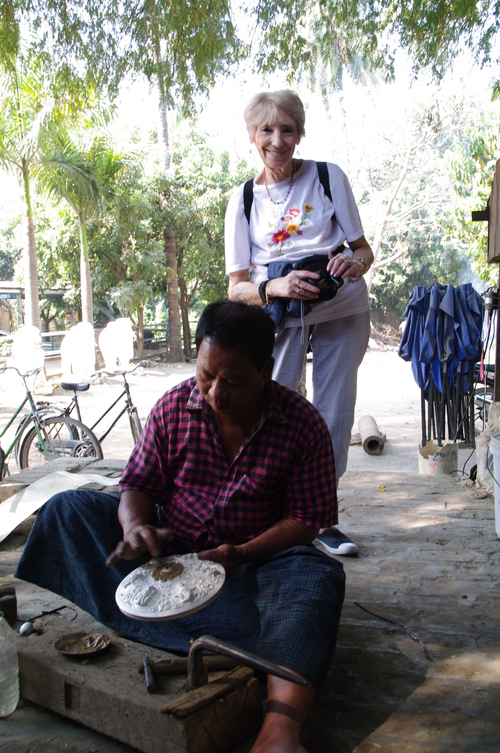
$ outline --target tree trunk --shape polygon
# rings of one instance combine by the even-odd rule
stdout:
[[[151,19],[151,31],[154,49],[159,98],[158,101],[159,106],[158,113],[159,122],[158,139],[158,143],[160,154],[160,161],[163,165],[166,173],[170,170],[170,157],[168,128],[167,107],[167,96],[160,41],[157,24],[155,22],[154,16],[156,9],[153,3],[150,9]]]
[[[190,359],[192,355],[191,340],[191,333],[188,315],[188,298],[186,281],[184,277],[179,277],[178,281],[180,293],[180,308],[181,312],[183,333],[184,349],[184,354],[187,359]]]
[[[160,153],[160,161],[163,162],[165,172],[169,172],[170,166],[169,135],[168,130],[167,107],[161,84],[159,87],[159,110],[158,114],[159,118],[159,127],[158,142]]]
[[[167,361],[184,361],[181,336],[179,306],[178,283],[177,267],[175,233],[171,227],[164,228],[164,229],[164,243],[167,271],[167,281],[166,286],[167,290],[168,314]]]
[[[24,323],[30,325],[34,326],[41,330],[41,326],[39,302],[39,293],[37,269],[37,262],[36,245],[30,184],[29,169],[24,163],[22,172],[26,205],[26,217],[27,221],[25,242],[23,254],[24,260],[25,313]]]
[[[142,306],[137,306],[137,319],[136,336],[137,358],[140,360],[142,360],[144,356],[144,310]]]
[[[81,298],[82,308],[82,321],[89,322],[93,327],[93,312],[92,285],[87,243],[86,227],[84,222],[80,218],[80,232],[81,246],[80,269]]]
[[[175,234],[173,228],[167,226],[164,230],[164,243],[167,271],[168,328],[166,357],[168,361],[176,361],[183,360],[179,307],[178,283]],[[170,169],[171,163],[170,158],[167,107],[167,100],[160,43],[153,17],[151,27],[153,38],[159,94],[158,99],[158,112],[159,120],[158,143],[160,154],[160,160],[163,164],[166,174]],[[154,14],[154,3],[150,11]]]

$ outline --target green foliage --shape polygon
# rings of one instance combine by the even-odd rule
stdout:
[[[400,12],[391,19],[388,28],[398,34],[404,48],[408,50],[413,58],[416,70],[430,66],[434,74],[440,79],[451,66],[455,56],[459,53],[461,45],[470,49],[480,66],[490,62],[494,39],[499,29],[499,19],[500,3],[496,0],[455,0],[448,2],[441,0],[422,2],[415,0],[407,5],[403,3],[400,7]]]
[[[42,159],[34,172],[35,177],[38,177],[45,194],[56,201],[66,201],[76,214],[80,222],[84,223],[97,212],[106,194],[113,191],[113,183],[120,172],[127,169],[126,162],[121,154],[115,152],[111,143],[103,134],[92,129],[69,132],[61,123],[58,128],[53,128]]]
[[[227,278],[225,274],[224,249],[224,217],[228,199],[235,186],[254,174],[243,161],[231,170],[228,153],[217,156],[207,145],[206,137],[195,130],[192,124],[186,121],[183,128],[179,129],[172,159],[173,168],[169,176],[157,176],[153,184],[153,225],[156,236],[161,239],[164,226],[169,224],[174,227],[177,253],[178,275],[186,281],[188,293],[188,303],[199,308],[209,302],[227,296]]]
[[[450,178],[456,198],[454,212],[446,227],[448,237],[455,238],[468,249],[473,259],[476,271],[485,282],[496,287],[498,283],[498,265],[489,265],[487,261],[487,252],[488,234],[486,222],[472,221],[470,212],[485,209],[491,192],[496,163],[500,156],[500,114],[497,108],[492,108],[489,112],[477,114],[476,123],[468,129],[465,138],[454,140],[453,147],[448,160]]]
[[[0,66],[3,68],[11,68],[16,60],[19,49],[20,32],[18,19],[16,17],[14,0],[4,0],[0,5]]]
[[[2,217],[2,224],[0,228],[0,280],[6,281],[10,281],[14,279],[15,266],[22,255],[22,249],[20,245],[17,230],[21,222],[20,217]]]
[[[392,76],[396,49],[402,48],[410,54],[416,72],[429,67],[437,79],[441,79],[464,47],[471,52],[480,66],[499,63],[494,54],[500,22],[500,0],[412,0],[406,3],[382,0],[296,0],[292,3],[279,0],[240,1],[214,0],[192,3],[181,0],[80,0],[6,0],[0,12],[0,59],[16,53],[18,44],[20,19],[31,28],[40,48],[57,69],[60,81],[68,93],[80,91],[82,77],[94,88],[117,92],[119,83],[127,73],[140,71],[160,85],[163,101],[190,106],[196,93],[208,91],[219,73],[227,73],[235,62],[251,52],[259,72],[272,72],[281,67],[296,79],[306,75],[315,80],[320,67],[324,84],[341,88],[343,73],[348,72],[354,79],[377,72],[386,77]],[[232,21],[232,9],[245,13],[257,44],[247,47],[238,36]]]
[[[298,0],[292,4],[279,0],[263,0],[253,10],[264,33],[256,57],[257,66],[261,72],[273,72],[277,67],[287,70],[292,78],[301,78],[304,74],[316,79],[318,67],[322,69],[324,81],[334,88],[341,89],[343,76],[346,71],[356,80],[362,80],[365,72],[373,74],[377,71],[387,78],[393,75],[393,59],[390,53],[383,54],[379,48],[377,33],[383,28],[377,12],[366,12],[366,3],[355,0],[339,3],[334,0],[320,0],[316,3],[309,0]]]
[[[360,159],[363,168],[357,179],[362,191],[359,204],[367,237],[371,239],[376,261],[366,280],[373,279],[371,291],[371,306],[386,312],[394,309],[401,318],[412,288],[418,284],[428,286],[437,281],[444,284],[456,284],[471,279],[472,271],[467,249],[456,237],[451,237],[446,231],[452,212],[453,195],[445,160],[454,140],[463,138],[470,111],[464,102],[442,96],[430,105],[415,103],[399,109],[391,108],[393,123],[384,122],[380,133],[375,122],[371,131],[372,137]]]
[[[347,70],[350,74],[360,62],[369,69],[382,71],[386,77],[393,73],[394,54],[398,47],[405,49],[412,59],[415,71],[430,67],[435,77],[439,80],[451,68],[456,57],[463,48],[468,48],[481,66],[492,63],[492,53],[499,28],[500,0],[424,0],[414,0],[408,3],[396,3],[391,0],[349,0],[339,3],[334,0],[298,0],[292,4],[279,0],[262,0],[256,5],[248,5],[250,12],[264,32],[257,55],[258,64],[261,70],[271,71],[280,66],[294,75],[304,69],[312,71],[321,57],[332,69],[331,83],[340,83],[342,71]]]
[[[395,311],[402,322],[405,309],[412,290],[417,285],[422,285],[428,288],[434,283],[458,285],[473,278],[471,261],[461,249],[444,240],[442,231],[434,226],[431,232],[425,233],[425,225],[418,233],[418,224],[407,233],[406,241],[412,250],[388,266],[380,268],[377,273],[377,283],[371,297],[371,307],[385,312]],[[397,239],[389,237],[387,241],[389,245]]]
[[[72,74],[84,75],[92,87],[109,89],[111,94],[116,93],[120,82],[127,72],[143,72],[150,80],[159,81],[164,101],[171,105],[175,98],[187,105],[191,104],[194,94],[209,90],[217,74],[226,70],[239,56],[242,46],[235,33],[227,0],[206,0],[202,3],[192,3],[181,0],[146,0],[139,4],[134,0],[18,0],[19,11],[36,34],[42,48],[51,52],[53,63],[70,82]]]
[[[143,179],[139,163],[126,159],[127,169],[117,172],[108,184],[108,190],[102,195],[101,210],[87,220],[88,254],[92,271],[93,293],[96,300],[108,297],[124,312],[136,318],[138,307],[146,308],[148,324],[162,323],[150,306],[165,297],[165,283],[168,273],[165,264],[163,232],[166,226],[171,225],[175,231],[179,277],[186,282],[190,307],[198,310],[209,301],[228,296],[224,264],[224,216],[228,198],[235,186],[251,176],[252,172],[243,162],[232,170],[227,153],[217,156],[207,145],[206,137],[195,130],[189,122],[179,125],[179,134],[173,155],[172,174]],[[45,278],[52,283],[58,278],[69,289],[66,298],[78,305],[79,279],[79,238],[74,215],[62,206],[48,214],[46,223],[36,226],[39,237],[39,262]]]
[[[104,199],[103,211],[90,222],[88,228],[89,254],[93,271],[94,292],[96,297],[105,298],[108,294],[120,310],[134,317],[138,309],[144,307],[151,298],[158,294],[162,280],[164,263],[161,244],[152,236],[150,219],[151,207],[147,188],[142,180],[140,165],[129,158],[127,162],[127,170],[117,173]]]

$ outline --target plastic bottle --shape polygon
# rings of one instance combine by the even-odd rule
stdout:
[[[16,709],[19,699],[19,675],[17,651],[15,634],[6,620],[0,608],[0,718],[12,713]]]

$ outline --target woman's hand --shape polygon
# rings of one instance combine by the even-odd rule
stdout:
[[[116,562],[121,559],[128,560],[132,560],[148,552],[155,558],[160,556],[162,547],[172,536],[171,530],[164,528],[159,528],[153,525],[138,525],[130,529],[125,535],[123,539],[109,556],[106,561],[106,566],[110,567]]]
[[[373,254],[369,245],[364,236],[362,236],[356,240],[348,243],[351,253],[346,249],[344,252],[333,257],[328,263],[327,268],[332,277],[343,278],[351,282],[355,282],[362,278],[372,264],[374,260]]]
[[[266,292],[270,299],[279,298],[294,298],[305,301],[318,299],[320,289],[306,280],[320,279],[319,274],[306,270],[294,270],[284,277],[274,278],[267,283]],[[250,305],[262,305],[259,293],[259,286],[248,281],[248,269],[229,274],[229,300],[241,301]]]
[[[294,270],[284,277],[278,278],[274,278],[268,282],[266,289],[267,294],[271,298],[294,298],[305,301],[317,299],[321,290],[308,280],[320,279],[320,274],[306,270]]]
[[[342,253],[332,258],[328,264],[327,268],[332,277],[356,280],[361,278],[364,273],[365,266],[361,261],[353,259],[347,254]]]

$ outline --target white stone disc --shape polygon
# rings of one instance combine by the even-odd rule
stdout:
[[[175,555],[150,562],[137,568],[125,578],[118,587],[115,596],[118,607],[126,615],[132,618],[148,621],[158,621],[174,619],[189,615],[207,606],[216,598],[225,581],[225,571],[223,565],[211,561],[198,559],[197,553],[182,555]]]

